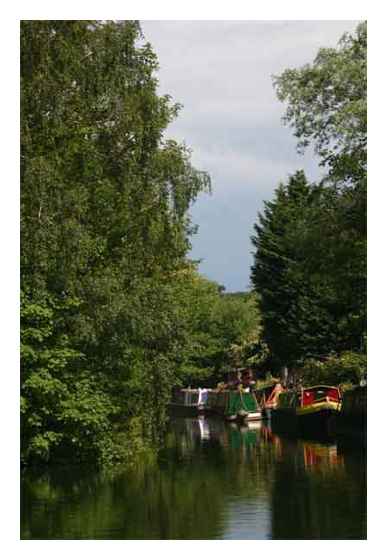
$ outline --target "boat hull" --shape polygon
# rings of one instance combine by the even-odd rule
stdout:
[[[261,419],[262,413],[256,402],[255,396],[251,393],[245,393],[234,391],[224,391],[220,392],[214,392],[209,395],[208,405],[211,411],[224,417],[227,421],[236,422],[234,421],[240,422],[257,420]]]
[[[271,412],[271,424],[274,431],[291,434],[297,434],[313,436],[329,436],[332,431],[332,423],[338,414],[338,409],[330,407],[320,407],[317,409],[309,412],[297,413],[297,409],[291,408],[286,409],[284,408],[273,409]]]
[[[298,430],[298,424],[295,409],[289,408],[280,408],[275,410],[271,410],[270,416],[271,418],[271,426],[273,430],[280,433],[291,434],[296,434]]]
[[[272,411],[276,409],[273,407],[266,407],[264,406],[262,410],[262,417],[268,420],[270,420],[272,417]]]
[[[183,416],[195,416],[204,415],[209,409],[208,405],[207,405],[208,389],[193,389],[190,388],[186,389],[178,389],[173,391],[172,398],[168,406],[169,414]]]
[[[359,439],[365,439],[367,434],[367,388],[364,386],[359,386],[344,393],[342,401],[342,405],[340,413],[334,423],[334,430],[337,435],[357,440]]]
[[[295,434],[301,434],[316,436],[329,436],[333,434],[334,419],[338,416],[341,406],[341,396],[338,387],[319,385],[315,386],[303,388],[297,390],[285,391],[279,395],[278,406],[272,410],[272,426],[274,430]]]
[[[244,414],[238,414],[237,417],[239,421],[247,422],[261,420],[262,416],[262,413],[259,411],[255,411],[257,412],[252,412]]]
[[[171,403],[168,406],[169,413],[175,416],[187,416],[192,417],[205,415],[208,411],[206,408],[200,405],[187,405]]]
[[[332,421],[337,417],[338,411],[332,408],[323,408],[308,414],[298,415],[297,419],[299,427],[301,433],[307,435],[321,435],[328,436],[332,434]]]

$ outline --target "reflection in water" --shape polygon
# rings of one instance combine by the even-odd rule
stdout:
[[[217,418],[180,418],[172,421],[159,461],[143,461],[138,465],[110,476],[71,469],[52,469],[46,474],[24,474],[22,482],[22,539],[32,538],[155,539],[264,539],[366,538],[365,517],[366,494],[365,485],[365,456],[334,442],[321,443],[286,439],[273,433],[269,426],[259,422],[244,426],[226,424]]]

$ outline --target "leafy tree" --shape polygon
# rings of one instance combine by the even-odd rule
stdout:
[[[331,353],[352,350],[361,351],[365,332],[365,312],[364,308],[365,294],[363,280],[365,276],[362,269],[363,247],[359,247],[354,240],[341,231],[337,224],[336,206],[334,206],[334,217],[329,225],[328,210],[334,193],[321,186],[308,184],[303,172],[297,172],[286,185],[282,185],[277,189],[274,201],[265,203],[265,209],[255,226],[255,234],[252,238],[255,254],[251,277],[254,288],[259,295],[264,327],[264,338],[277,361],[277,366],[297,364],[310,357],[317,358]],[[330,234],[322,238],[316,230],[316,223],[325,219]]]
[[[314,145],[315,151],[320,159],[320,165],[327,171],[322,183],[334,192],[327,194],[321,211],[315,218],[314,243],[318,238],[328,245],[320,253],[326,257],[323,266],[340,277],[339,282],[342,286],[357,284],[355,291],[365,305],[366,247],[366,184],[367,162],[367,27],[365,21],[358,26],[354,35],[345,34],[340,41],[337,49],[321,49],[314,62],[299,69],[288,69],[274,81],[279,99],[288,103],[284,120],[293,127],[300,151],[310,144]],[[353,263],[354,271],[349,278],[342,275],[349,267]],[[314,258],[313,266],[317,265]]]
[[[246,366],[250,364],[249,358],[260,351],[259,318],[254,295],[247,293],[234,294],[224,292],[217,283],[210,281],[198,274],[192,264],[192,269],[186,269],[184,286],[176,291],[176,295],[181,298],[179,305],[185,310],[186,330],[187,340],[181,347],[178,375],[181,384],[204,385],[212,385],[223,378],[225,373],[236,367]]]
[[[288,103],[284,121],[293,126],[300,151],[312,143],[326,173],[320,185],[308,185],[303,172],[297,173],[277,189],[274,201],[266,203],[264,212],[255,228],[255,235],[252,240],[255,248],[255,260],[252,269],[253,285],[260,298],[265,329],[263,334],[278,365],[294,365],[311,358],[315,359],[333,353],[364,350],[366,321],[366,68],[366,23],[358,25],[355,36],[345,35],[336,49],[321,49],[314,62],[299,69],[289,69],[274,80],[279,99]]]
[[[367,74],[367,33],[366,22],[358,26],[354,35],[344,34],[337,49],[331,48],[320,49],[313,64],[308,64],[299,69],[288,69],[274,81],[279,99],[288,103],[284,120],[295,128],[295,134],[299,141],[298,145],[301,151],[312,142],[321,161],[321,165],[328,167],[330,179],[336,184],[346,183],[355,187],[364,183],[366,176],[367,132],[367,104],[366,100]]]
[[[182,285],[176,278],[185,267],[193,229],[188,210],[200,192],[209,188],[209,177],[191,166],[189,148],[163,137],[168,124],[177,116],[179,106],[172,103],[170,97],[157,95],[157,59],[150,45],[144,42],[138,22],[80,21],[22,21],[21,28],[21,284],[24,295],[21,302],[22,376],[22,448],[25,459],[52,459],[71,455],[78,459],[113,460],[135,445],[136,435],[154,442],[166,418],[165,407],[171,386],[176,382],[175,373],[180,344],[185,338],[185,325],[176,292]]]
[[[216,336],[220,337],[223,342],[224,349],[221,355],[222,363],[218,370],[223,373],[231,369],[252,366],[260,366],[267,356],[267,349],[262,340],[262,330],[261,317],[259,311],[255,294],[251,292],[236,292],[234,293],[225,293],[219,302],[217,313],[218,316],[216,321],[218,333]]]
[[[366,358],[365,354],[353,352],[344,352],[340,355],[332,355],[323,361],[310,359],[306,361],[297,373],[302,382],[307,385],[320,384],[336,385],[358,384],[366,374]]]

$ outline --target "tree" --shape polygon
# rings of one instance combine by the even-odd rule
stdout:
[[[279,99],[288,103],[284,121],[294,127],[300,151],[312,142],[316,152],[321,159],[321,165],[328,168],[329,178],[335,184],[344,184],[360,188],[366,180],[367,148],[367,103],[366,99],[367,75],[367,27],[365,21],[358,26],[354,35],[344,34],[337,48],[321,49],[312,65],[308,64],[299,69],[288,69],[280,76],[276,77],[274,81]]]
[[[332,319],[327,309],[320,308],[323,287],[316,279],[308,277],[305,273],[305,254],[304,249],[305,239],[308,234],[308,215],[319,194],[318,187],[308,184],[304,174],[300,171],[290,178],[288,184],[278,186],[275,201],[265,203],[264,215],[259,215],[259,223],[254,226],[255,234],[252,239],[255,250],[255,255],[251,278],[254,287],[260,298],[260,306],[264,325],[265,339],[277,360],[277,365],[292,365],[305,355],[317,355],[323,353],[330,344],[333,332],[331,328]]]
[[[154,440],[164,423],[170,387],[176,382],[175,373],[180,341],[186,337],[175,292],[179,289],[178,273],[186,268],[190,234],[194,232],[188,209],[201,191],[209,189],[209,177],[191,166],[189,148],[163,137],[167,126],[178,114],[179,106],[172,103],[170,97],[157,95],[157,59],[150,45],[144,41],[138,22],[80,21],[22,21],[21,29],[21,284],[23,292],[21,321],[22,353],[21,369],[23,456],[27,460],[68,456],[81,459],[111,460],[117,457],[116,434],[124,433],[123,451],[134,447],[134,435],[129,426],[141,426],[141,436]]]
[[[255,231],[252,241],[255,251],[251,277],[254,288],[260,299],[260,305],[264,326],[264,337],[277,361],[277,367],[285,365],[293,366],[308,358],[318,358],[334,352],[361,351],[365,329],[365,299],[362,246],[340,229],[337,214],[337,199],[340,195],[320,185],[308,184],[303,172],[297,172],[286,185],[279,185],[274,201],[265,203],[265,210],[254,227]],[[326,228],[320,227],[325,222]]]
[[[252,239],[255,249],[255,260],[252,270],[253,285],[260,298],[265,331],[264,335],[279,365],[295,365],[307,359],[348,351],[361,352],[364,347],[366,323],[366,35],[366,23],[359,25],[354,36],[346,35],[342,38],[337,49],[321,49],[314,62],[299,69],[287,70],[274,81],[279,99],[288,103],[284,120],[294,127],[300,151],[312,143],[326,173],[320,185],[308,185],[303,173],[297,173],[277,189],[275,200],[266,204],[264,213],[255,227],[256,234]]]
[[[256,362],[261,351],[260,336],[260,320],[254,295],[250,293],[225,293],[218,284],[205,278],[198,273],[193,263],[190,268],[186,270],[184,282],[175,293],[179,300],[179,307],[186,311],[180,315],[185,321],[186,340],[180,347],[179,367],[177,373],[181,385],[213,385],[224,378],[224,374],[237,367],[247,366]],[[256,357],[256,361],[250,361],[252,357]]]

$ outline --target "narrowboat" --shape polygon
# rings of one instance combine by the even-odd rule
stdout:
[[[338,387],[320,385],[297,390],[287,390],[279,394],[277,407],[272,410],[272,425],[274,430],[289,432],[296,432],[319,435],[330,433],[332,419],[338,415],[341,405],[341,394]]]
[[[233,421],[251,421],[260,420],[262,416],[262,411],[258,404],[255,394],[248,389],[239,388],[241,389],[232,390],[226,389],[227,390],[211,391],[208,395],[208,406],[211,411],[223,416],[226,420]]]
[[[188,388],[182,389],[175,389],[172,394],[171,402],[169,404],[169,408],[172,413],[191,416],[204,415],[208,409],[208,395],[210,390],[198,388],[194,389]]]
[[[280,393],[284,391],[284,388],[278,380],[274,380],[270,382],[259,386],[255,389],[255,393],[258,401],[262,409],[262,413],[263,417],[270,419],[271,417],[271,411],[278,406],[279,397]]]

